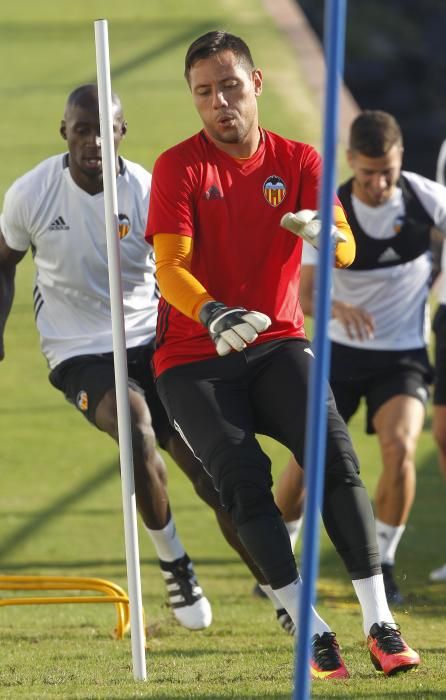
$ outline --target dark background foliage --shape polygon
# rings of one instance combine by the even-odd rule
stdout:
[[[361,109],[382,109],[391,113],[398,119],[403,131],[405,143],[404,167],[434,179],[437,154],[442,141],[446,138],[446,0],[350,0],[347,5],[346,49],[344,79]],[[299,4],[316,32],[322,38],[323,34],[324,6],[328,0],[300,0]]]

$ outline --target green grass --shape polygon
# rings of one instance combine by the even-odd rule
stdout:
[[[320,118],[291,51],[258,0],[203,2],[126,0],[59,2],[21,0],[3,6],[0,39],[2,118],[0,193],[20,174],[46,156],[64,149],[57,131],[67,93],[79,83],[95,78],[93,20],[100,16],[109,18],[114,89],[122,96],[130,127],[122,153],[151,167],[158,152],[191,133],[199,126],[181,75],[184,51],[195,36],[212,27],[223,27],[245,36],[267,81],[261,100],[262,124],[291,137],[319,143]],[[115,623],[112,605],[11,606],[0,609],[1,642],[0,698],[207,698],[289,698],[292,689],[293,643],[276,624],[270,605],[251,596],[252,579],[220,536],[212,513],[194,496],[191,486],[175,466],[169,463],[171,500],[182,539],[195,560],[199,579],[213,603],[214,622],[209,630],[190,634],[175,624],[165,603],[164,588],[147,534],[140,528],[140,542],[143,600],[149,631],[146,684],[133,682],[129,638],[117,643],[110,637]],[[49,384],[31,313],[32,261],[27,257],[18,269],[16,301],[6,334],[6,360],[0,367],[1,470],[0,511],[0,573],[99,576],[126,587],[121,496],[115,444],[88,425]],[[373,670],[365,650],[359,611],[350,584],[325,535],[322,539],[318,608],[338,633],[352,677],[348,682],[313,684],[313,697],[364,698],[446,698],[444,586],[427,584],[427,571],[444,561],[443,531],[445,491],[439,475],[428,425],[418,449],[418,494],[410,524],[399,551],[398,575],[409,602],[397,616],[409,641],[420,650],[424,662],[419,672],[391,679],[380,678]],[[353,437],[361,458],[364,478],[372,494],[380,468],[376,440],[363,436],[361,415],[352,424]],[[277,475],[288,458],[285,449],[265,439]]]

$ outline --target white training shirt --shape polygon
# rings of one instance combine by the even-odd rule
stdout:
[[[446,306],[446,246],[443,242],[442,250],[440,279],[438,281],[438,287],[436,284],[436,295],[439,303]]]
[[[34,307],[42,350],[51,369],[67,358],[85,354],[112,352],[112,338],[104,202],[103,192],[92,196],[76,185],[69,171],[67,154],[60,154],[47,159],[13,183],[6,194],[0,224],[7,246],[18,251],[26,251],[31,245],[36,271],[34,294]],[[128,348],[149,342],[155,333],[158,297],[155,281],[153,249],[144,239],[151,180],[151,174],[137,164],[120,158],[120,172],[117,178],[117,194],[121,241],[120,247],[126,341]]]
[[[440,304],[446,305],[446,245],[443,243],[442,253],[440,278],[436,286],[437,292],[437,297]],[[436,169],[436,181],[446,186],[446,140],[444,140],[441,145],[439,152]]]
[[[342,323],[332,318],[329,323],[329,336],[331,340],[351,347],[380,350],[409,350],[425,346],[429,337],[428,307],[427,302],[431,269],[431,251],[426,251],[414,260],[394,266],[365,270],[333,269],[332,299],[362,307],[373,316],[375,324],[374,338],[363,340],[351,339],[347,334]],[[355,215],[363,231],[370,237],[381,240],[395,236],[395,223],[406,212],[401,189],[397,187],[389,201],[378,207],[369,207],[352,194],[352,203]],[[417,174],[403,171],[403,174],[409,182],[416,195],[438,229],[446,235],[446,188]],[[317,264],[317,252],[311,245],[304,243],[302,261],[303,265]],[[393,254],[389,245],[389,255]],[[445,253],[442,261],[446,263]]]

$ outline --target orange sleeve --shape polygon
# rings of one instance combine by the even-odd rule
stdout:
[[[191,237],[177,234],[159,233],[153,236],[153,242],[155,255],[157,279],[162,295],[166,301],[188,317],[199,322],[199,312],[203,304],[214,299],[191,273],[191,265],[193,246],[193,241]]]
[[[338,243],[335,254],[335,264],[336,268],[345,268],[352,264],[355,258],[356,250],[356,245],[354,237],[350,227],[346,219],[345,214],[341,206],[335,204],[333,214],[333,223],[348,239],[344,242]]]

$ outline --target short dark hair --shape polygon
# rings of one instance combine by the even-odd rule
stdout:
[[[76,87],[68,96],[66,107],[70,107],[77,106],[82,108],[89,109],[93,106],[97,105],[98,101],[98,87],[96,83],[88,83]],[[123,118],[123,111],[121,102],[119,97],[116,93],[112,92],[111,95],[113,105],[118,112],[121,118]]]
[[[380,110],[364,110],[353,122],[350,129],[349,149],[360,153],[369,157],[382,157],[395,145],[402,145],[403,141],[401,129],[395,118],[390,114]]]
[[[186,54],[185,61],[185,70],[184,75],[189,84],[189,79],[190,71],[194,64],[201,59],[207,58],[211,56],[227,50],[232,52],[237,58],[240,63],[245,63],[250,71],[254,69],[254,64],[250,50],[246,43],[239,37],[224,31],[215,30],[207,33],[196,39],[190,46]]]

